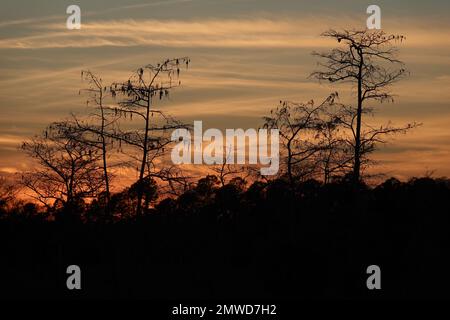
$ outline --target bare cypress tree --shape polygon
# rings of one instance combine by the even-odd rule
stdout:
[[[215,165],[210,169],[215,173],[219,180],[222,187],[224,186],[231,180],[238,177],[244,180],[248,178],[252,175],[253,171],[250,165],[243,165],[234,163],[234,159],[232,159],[231,146],[226,147],[228,148],[224,148],[225,156],[222,164]]]
[[[282,145],[286,153],[285,157],[286,165],[286,174],[291,185],[297,180],[312,177],[317,169],[315,157],[322,147],[318,142],[318,134],[326,125],[324,118],[325,112],[328,108],[334,104],[337,97],[337,93],[331,93],[325,100],[318,104],[311,100],[305,103],[299,103],[287,101],[280,101],[280,105],[275,109],[271,110],[270,116],[264,117],[264,127],[271,129],[279,129],[280,136]]]
[[[362,159],[364,154],[371,152],[376,142],[384,142],[380,137],[387,134],[404,132],[417,124],[408,124],[400,128],[396,128],[389,125],[364,131],[363,114],[369,113],[373,110],[367,105],[369,101],[393,102],[393,96],[389,90],[391,85],[404,77],[407,73],[403,63],[396,58],[397,49],[393,45],[394,41],[402,41],[406,38],[401,35],[387,35],[384,31],[375,30],[350,31],[346,30],[342,32],[331,30],[322,34],[323,36],[335,39],[341,46],[325,53],[314,52],[313,55],[325,61],[319,63],[323,70],[313,72],[311,76],[321,81],[350,83],[356,89],[357,95],[356,108],[348,108],[350,121],[344,124],[352,131],[353,139],[351,145],[353,152],[353,179],[356,183],[360,181]]]
[[[31,171],[23,174],[22,184],[34,192],[31,196],[49,208],[56,203],[61,203],[71,214],[76,201],[96,197],[103,186],[103,178],[101,172],[101,168],[98,164],[101,158],[97,149],[84,143],[77,132],[69,130],[61,129],[75,127],[69,120],[52,124],[40,135],[36,136],[22,144],[22,149],[31,157],[37,160],[39,165]]]
[[[84,89],[81,89],[80,92],[87,92],[89,97],[86,104],[93,106],[97,109],[97,112],[91,114],[91,118],[94,118],[94,123],[81,122],[75,119],[77,126],[74,130],[78,129],[87,134],[81,136],[85,142],[92,146],[99,148],[101,150],[104,181],[105,185],[106,201],[106,208],[108,211],[111,196],[110,191],[110,174],[108,171],[108,149],[112,140],[110,131],[111,127],[116,121],[118,117],[112,117],[108,109],[104,104],[104,99],[108,89],[101,81],[103,80],[90,71],[81,71],[82,78],[87,82],[89,87]]]
[[[317,147],[318,151],[314,157],[315,165],[320,170],[320,174],[325,184],[329,183],[334,178],[341,178],[346,175],[351,168],[351,164],[353,157],[349,146],[347,136],[343,132],[343,128],[342,119],[336,115],[345,106],[339,103],[334,103],[322,116],[322,125],[316,130],[317,140]]]
[[[142,206],[142,199],[145,186],[144,178],[146,171],[149,172],[153,160],[164,152],[165,146],[171,142],[170,140],[158,133],[165,132],[170,129],[183,128],[182,124],[167,115],[159,109],[154,108],[155,99],[169,98],[170,90],[181,85],[179,78],[181,67],[184,65],[188,67],[190,59],[186,57],[181,58],[169,59],[155,65],[150,64],[136,70],[126,82],[113,83],[110,89],[111,95],[115,97],[120,94],[120,100],[115,112],[131,118],[136,117],[143,122],[140,130],[136,131],[121,132],[116,136],[120,136],[120,140],[132,146],[139,148],[141,155],[139,168],[139,176],[136,189],[137,197],[137,202],[136,215],[141,214]],[[164,122],[163,124],[152,121],[154,114],[158,115],[163,118]]]

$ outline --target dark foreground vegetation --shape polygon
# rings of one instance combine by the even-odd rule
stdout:
[[[315,298],[449,298],[449,276],[450,182],[444,179],[418,178],[405,183],[392,178],[373,188],[341,181],[324,185],[312,180],[292,185],[281,179],[267,183],[257,182],[245,189],[239,177],[221,188],[212,175],[200,180],[195,188],[174,199],[166,199],[137,217],[133,215],[133,193],[128,190],[111,198],[111,216],[106,216],[100,201],[42,212],[33,204],[10,205],[2,201],[0,227],[0,292],[2,297],[117,298],[191,299],[196,298],[271,298],[282,299]],[[80,265],[82,272],[82,290],[69,291],[66,287],[66,267],[72,264]],[[382,290],[369,291],[366,286],[366,268],[373,264],[380,265]],[[121,219],[111,217],[121,212]]]

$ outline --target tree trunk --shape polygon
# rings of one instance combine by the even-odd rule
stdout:
[[[357,122],[355,142],[354,158],[353,177],[353,181],[355,185],[359,183],[360,179],[360,173],[361,161],[360,157],[361,153],[361,130],[362,108],[362,72],[363,60],[362,53],[360,53],[360,62],[358,76],[358,94],[357,117]]]
[[[290,183],[291,187],[294,185],[294,180],[292,170],[292,155],[291,144],[292,140],[291,138],[288,142],[287,146],[288,152],[287,167],[289,183]]]
[[[106,142],[104,133],[105,127],[105,118],[104,111],[102,103],[102,91],[101,89],[99,90],[100,94],[100,100],[101,118],[102,116],[101,125],[101,129],[102,149],[102,153],[103,167],[105,184],[106,198],[107,203],[106,204],[106,212],[109,216],[110,206],[109,208],[110,202],[110,193],[109,180],[107,168],[107,157]]]
[[[140,171],[138,183],[137,194],[137,202],[136,215],[140,215],[141,213],[142,206],[143,190],[143,181],[147,159],[148,147],[148,138],[150,109],[151,103],[151,95],[149,91],[148,96],[146,114],[146,118],[144,138],[143,149],[143,156]]]

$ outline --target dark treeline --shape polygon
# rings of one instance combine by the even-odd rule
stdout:
[[[418,178],[405,183],[392,178],[372,189],[362,184],[357,188],[345,179],[326,184],[311,180],[293,185],[285,179],[254,183],[245,189],[241,179],[235,179],[222,187],[215,176],[207,176],[199,181],[196,187],[175,199],[167,198],[141,215],[111,223],[96,214],[101,211],[96,201],[77,209],[78,216],[68,216],[68,209],[61,208],[55,212],[56,220],[50,221],[31,203],[8,208],[2,204],[0,225],[1,275],[1,295],[5,297],[92,297],[191,298],[374,298],[448,297],[449,243],[450,182],[444,179]],[[82,290],[74,293],[65,289],[66,267],[73,263],[82,268]],[[366,290],[366,268],[373,264],[380,265],[382,272],[382,290],[377,292]],[[123,210],[135,195],[127,189],[124,194],[114,194],[111,201]]]

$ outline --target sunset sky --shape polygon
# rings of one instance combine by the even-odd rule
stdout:
[[[307,78],[316,68],[316,61],[310,52],[327,50],[337,44],[320,37],[320,33],[330,28],[365,29],[367,5],[378,4],[382,11],[382,29],[389,33],[406,35],[406,42],[399,44],[399,56],[412,74],[391,89],[397,96],[394,104],[381,104],[371,122],[382,124],[389,120],[398,125],[415,121],[424,125],[405,136],[401,135],[374,156],[380,163],[375,169],[403,179],[433,171],[435,176],[450,176],[450,0],[401,0],[396,1],[324,0],[311,1],[293,0],[104,0],[98,1],[2,0],[0,4],[0,172],[10,173],[30,169],[32,165],[17,147],[24,139],[40,132],[49,122],[64,119],[72,112],[82,114],[86,112],[85,99],[77,94],[83,86],[79,71],[88,69],[101,75],[105,83],[128,78],[129,73],[142,65],[154,63],[169,57],[188,56],[193,60],[191,66],[181,77],[183,83],[161,107],[183,121],[203,120],[204,127],[233,128],[259,127],[263,116],[281,100],[306,101],[313,99],[319,101],[336,89],[345,100],[353,101],[348,85],[329,86]],[[66,30],[66,7],[75,3],[81,7],[82,30]]]

